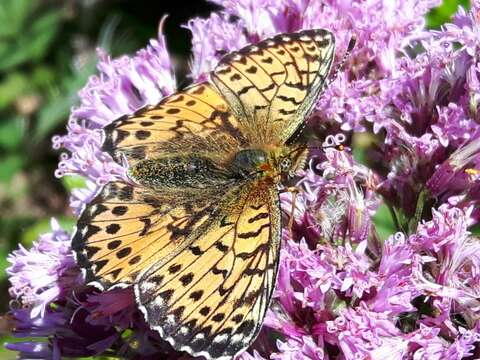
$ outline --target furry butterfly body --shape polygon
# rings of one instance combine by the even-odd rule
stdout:
[[[157,105],[147,107],[113,122],[104,129],[104,150],[118,161],[127,160],[130,182],[112,182],[106,185],[82,212],[72,242],[79,264],[85,271],[87,280],[105,289],[133,285],[138,305],[150,326],[175,348],[212,359],[230,359],[250,345],[258,334],[275,286],[281,238],[281,225],[278,189],[284,179],[303,166],[307,147],[291,144],[292,137],[303,125],[325,84],[334,55],[334,38],[330,32],[319,29],[279,35],[225,56],[210,76],[210,81],[194,85],[164,99]]]

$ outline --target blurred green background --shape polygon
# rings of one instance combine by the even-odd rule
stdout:
[[[156,36],[159,21],[164,14],[170,15],[165,25],[165,31],[168,45],[175,63],[180,64],[179,84],[185,84],[184,75],[189,54],[190,38],[188,31],[179,26],[194,16],[205,16],[216,7],[204,1],[200,0],[176,7],[174,1],[110,0],[0,0],[0,297],[6,300],[0,303],[0,313],[5,313],[8,307],[7,282],[5,271],[7,254],[18,247],[19,242],[28,247],[40,233],[48,231],[50,218],[54,216],[67,226],[73,225],[74,221],[68,207],[68,193],[79,180],[72,178],[56,179],[53,174],[60,154],[51,149],[51,137],[55,134],[64,134],[70,108],[78,103],[77,92],[86,83],[87,77],[95,72],[96,58],[95,48],[100,46],[115,56],[132,52],[146,45],[148,39]],[[427,20],[430,27],[437,27],[448,20],[459,4],[468,7],[468,0],[444,0],[444,4],[430,13]],[[384,208],[375,217],[381,237],[386,236],[393,231],[388,211]],[[0,348],[0,359],[14,359],[14,354]],[[7,330],[0,327],[0,335]]]

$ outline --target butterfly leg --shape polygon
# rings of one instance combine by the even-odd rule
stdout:
[[[297,196],[300,191],[299,187],[291,186],[280,190],[280,193],[286,192],[290,192],[292,195],[292,203],[291,208],[288,225],[288,229],[291,235],[293,233],[292,232],[294,217],[295,208]]]

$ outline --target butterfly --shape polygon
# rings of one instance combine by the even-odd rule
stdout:
[[[147,323],[176,349],[209,359],[231,359],[248,347],[258,335],[275,287],[281,241],[281,215],[278,187],[304,165],[308,151],[306,145],[296,145],[294,140],[327,82],[335,52],[335,37],[327,30],[317,29],[278,35],[224,56],[209,77],[209,81],[198,83],[165,98],[156,105],[142,108],[132,115],[121,117],[104,128],[102,148],[118,162],[127,161],[129,181],[117,181],[106,184],[83,210],[79,218],[72,242],[78,264],[84,271],[87,282],[103,289],[133,285],[137,304]]]

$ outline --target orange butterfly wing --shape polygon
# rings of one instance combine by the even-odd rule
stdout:
[[[247,131],[246,136],[261,143],[283,144],[301,127],[313,108],[316,100],[324,87],[334,58],[335,40],[331,32],[321,29],[317,29],[288,34],[281,34],[227,55],[221,60],[211,76],[212,81],[229,104],[235,117],[246,123]]]
[[[111,154],[113,158],[120,162],[123,155],[125,155],[130,166],[141,160],[155,158],[161,155],[187,151],[194,152],[198,151],[219,157],[236,150],[247,142],[241,131],[239,121],[232,115],[226,102],[209,83],[200,83],[165,98],[159,104],[142,108],[133,115],[120,118],[104,128],[105,136],[103,150]]]
[[[230,359],[239,352],[247,348],[257,335],[271,298],[275,283],[280,245],[280,212],[277,190],[267,183],[251,183],[237,188],[225,196],[217,212],[212,213],[213,219],[190,235],[189,245],[172,257],[165,258],[142,274],[135,285],[137,300],[148,322],[176,349],[214,359]]]

